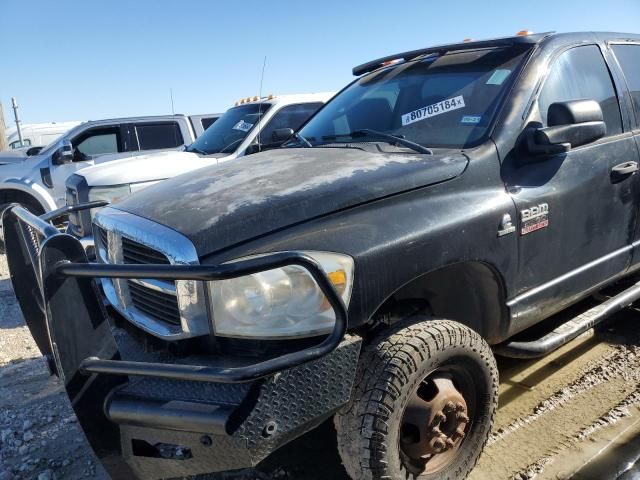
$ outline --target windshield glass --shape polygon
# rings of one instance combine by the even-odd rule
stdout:
[[[271,103],[252,103],[231,108],[226,112],[214,123],[193,143],[185,150],[204,154],[229,153],[233,153],[270,107]]]
[[[510,47],[451,52],[444,55],[431,54],[420,59],[371,73],[359,79],[328,103],[299,133],[313,145],[381,141],[380,137],[361,130],[377,131],[398,136],[427,147],[468,148],[483,140],[502,100],[528,47]]]

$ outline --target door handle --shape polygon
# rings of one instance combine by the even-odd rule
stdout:
[[[614,166],[611,170],[611,175],[613,179],[620,179],[627,176],[631,175],[638,171],[640,167],[639,168],[638,162],[632,161],[628,161]]]

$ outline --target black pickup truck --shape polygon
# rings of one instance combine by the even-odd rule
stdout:
[[[385,57],[353,68],[357,78],[296,132],[277,132],[290,138],[283,148],[189,173],[149,188],[94,215],[98,263],[89,263],[79,242],[48,224],[56,216],[97,204],[75,206],[38,217],[15,205],[3,217],[13,287],[37,343],[64,384],[88,439],[113,478],[168,478],[254,466],[286,443],[333,417],[339,451],[348,474],[354,479],[463,478],[472,470],[488,437],[497,407],[498,373],[493,353],[525,359],[546,354],[640,298],[640,285],[633,282],[640,263],[640,174],[640,35],[606,33],[549,33],[437,46]],[[597,298],[580,312],[574,309],[590,296]],[[604,288],[616,288],[616,294],[593,296]],[[112,310],[103,309],[102,291]]]

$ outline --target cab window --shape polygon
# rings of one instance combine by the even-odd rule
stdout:
[[[275,114],[259,135],[259,143],[268,145],[273,142],[273,134],[275,130],[282,128],[290,128],[295,131],[299,129],[301,125],[309,119],[311,115],[317,111],[322,105],[321,101],[320,102],[308,103],[291,105],[284,107]]]
[[[184,143],[182,135],[179,126],[176,122],[166,122],[162,123],[135,125],[135,129],[140,150],[147,150],[171,148],[176,148]]]
[[[21,145],[19,140],[17,141],[15,141],[9,144],[10,149],[16,149],[21,148]],[[23,139],[22,146],[23,147],[31,146],[31,140],[29,139]]]
[[[116,127],[104,128],[90,130],[84,133],[72,141],[74,149],[74,161],[83,161],[99,155],[121,152],[120,145],[120,129]]]
[[[640,123],[640,45],[614,45],[612,49],[622,70],[633,101],[634,108],[637,121]]]
[[[561,54],[554,62],[538,99],[538,105],[543,125],[547,126],[547,116],[548,108],[552,103],[583,99],[595,100],[600,103],[607,131],[607,136],[615,135],[622,132],[621,114],[614,86],[608,69],[599,48],[594,45],[573,48]]]

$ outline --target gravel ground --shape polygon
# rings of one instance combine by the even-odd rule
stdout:
[[[498,479],[504,478],[517,480],[571,478],[578,480],[613,478],[640,478],[620,475],[636,462],[640,445],[640,332],[637,326],[638,312],[627,310],[608,326],[584,336],[541,360],[533,361],[498,360],[501,378],[499,411],[494,431],[478,466],[471,475],[471,480]],[[24,323],[11,288],[4,256],[0,256],[0,480],[36,479],[41,480],[90,478],[104,480],[109,478],[89,448],[58,380],[50,376]],[[335,448],[332,425],[328,422],[275,454],[257,469],[205,477],[210,480],[322,480],[326,479],[347,480]]]

